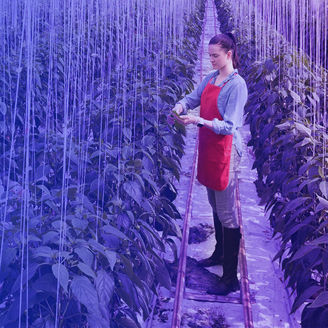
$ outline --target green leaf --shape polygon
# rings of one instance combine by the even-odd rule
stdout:
[[[44,328],[55,328],[55,323],[52,318],[50,318],[46,319],[46,320]]]
[[[58,243],[59,239],[59,233],[56,231],[49,231],[43,235],[42,236],[43,244],[54,243]]]
[[[300,206],[304,206],[304,204],[308,199],[309,201],[310,197],[298,197],[288,202],[284,208],[282,212],[282,214],[284,214],[288,212],[293,211]]]
[[[178,251],[176,242],[171,238],[168,238],[165,240],[166,242],[170,247],[173,253],[174,257],[174,261],[177,261],[178,257]]]
[[[76,198],[77,191],[77,187],[73,187],[71,185],[68,189],[67,195],[69,200],[75,200]]]
[[[276,124],[276,128],[278,128],[280,130],[286,130],[290,128],[291,126],[291,122],[288,121],[277,125]]]
[[[46,195],[51,195],[50,191],[49,190],[46,186],[41,184],[42,185],[36,185],[36,187],[37,187],[43,191]]]
[[[74,228],[83,231],[87,228],[88,224],[88,221],[86,220],[84,220],[76,218],[72,218],[72,220],[71,221]]]
[[[122,150],[121,152],[122,154],[123,159],[126,160],[127,160],[132,157],[132,147],[131,149],[130,145],[125,145]]]
[[[115,284],[113,278],[107,273],[103,270],[99,270],[95,279],[95,284],[99,299],[100,303],[105,305],[106,306],[108,305],[112,297],[114,289]]]
[[[91,213],[95,214],[94,206],[93,205],[90,201],[85,195],[81,194],[80,195],[81,201],[84,207],[90,211]]]
[[[51,167],[49,165],[41,164],[36,168],[35,177],[35,181],[48,181],[47,177],[49,174],[51,170]],[[36,185],[39,186],[41,185]]]
[[[53,318],[47,317],[43,317],[35,320],[32,324],[31,328],[55,328],[55,322],[51,319]]]
[[[297,130],[303,134],[309,136],[307,137],[311,137],[311,129],[306,127],[305,125],[297,122],[294,123],[294,124]]]
[[[321,290],[322,290],[322,287],[315,285],[313,285],[308,288],[301,294],[296,298],[292,307],[292,311],[291,312],[293,313],[306,301],[315,294]]]
[[[292,262],[299,259],[303,257],[312,251],[318,248],[318,247],[311,245],[302,245],[295,253],[292,257],[291,259],[291,263]]]
[[[144,199],[144,202],[142,204],[143,209],[148,213],[149,213],[155,216],[156,215],[154,207],[149,201],[148,199]]]
[[[91,267],[92,263],[93,264],[94,257],[93,253],[87,248],[85,247],[78,247],[80,248],[75,248],[74,251],[83,261],[85,263]]]
[[[142,193],[145,188],[145,185],[143,180],[141,176],[139,174],[135,173],[132,174],[136,177],[137,181],[138,180],[140,187],[141,185],[142,191]]]
[[[4,276],[6,276],[6,274],[10,274],[10,269],[9,265],[13,262],[16,257],[17,249],[8,245],[7,240],[6,242],[5,240],[4,245],[5,252],[3,252],[0,270],[0,280],[3,281],[4,281]]]
[[[154,144],[156,140],[154,136],[148,134],[143,137],[141,143],[142,141],[143,146],[148,147],[153,147]]]
[[[324,291],[317,296],[317,297],[309,307],[310,308],[315,308],[324,306],[328,304],[328,291]]]
[[[91,159],[95,157],[97,157],[101,155],[102,155],[103,152],[100,150],[98,150],[94,152],[90,155],[89,159]]]
[[[318,96],[314,91],[312,94],[312,95],[315,101],[319,103],[320,102],[320,98]]]
[[[323,196],[326,198],[328,198],[328,182],[326,181],[322,181],[322,183],[321,181],[319,185],[320,191],[321,191]]]
[[[315,211],[316,212],[321,211],[323,209],[328,209],[328,200],[327,200],[324,198],[318,195],[317,196],[319,200],[319,203],[316,208]]]
[[[55,256],[56,252],[56,251],[51,249],[50,247],[46,246],[41,246],[37,248],[33,251],[33,257],[47,257],[51,258]]]
[[[58,208],[54,202],[55,201],[50,200],[46,200],[48,201],[45,201],[46,206],[47,205],[57,213],[59,213],[59,212]]]
[[[316,246],[322,244],[328,243],[328,233],[325,234],[313,240],[309,243],[309,245],[313,245]]]
[[[41,242],[42,240],[38,237],[33,234],[29,234],[27,237],[28,241],[31,242]]]
[[[57,264],[52,265],[52,271],[55,277],[59,282],[63,289],[67,292],[68,282],[69,278],[69,274],[66,268],[63,264],[59,263],[55,263]]]
[[[113,270],[117,260],[117,256],[116,252],[107,250],[105,250],[105,254],[111,268],[111,270]]]
[[[156,194],[158,194],[158,188],[154,179],[154,177],[150,172],[146,170],[142,170],[142,175],[143,179],[149,183],[152,187],[153,188],[153,192]],[[144,202],[142,202],[142,207],[143,205]],[[142,200],[144,201],[146,199]]]
[[[15,297],[8,310],[5,314],[3,314],[3,310],[2,308],[1,319],[1,327],[11,328],[15,328],[18,327],[18,322],[14,323],[18,318],[19,312],[20,314],[19,308],[24,309],[24,311],[29,308],[29,309],[33,308],[34,305],[38,304],[44,300],[41,295],[37,295],[35,291],[31,289],[26,290],[25,288],[23,292],[22,290],[22,295],[20,298],[19,296]]]
[[[66,229],[66,224],[65,222],[60,220],[55,220],[57,221],[53,221],[51,224],[54,229],[58,230],[62,229]]]
[[[293,98],[296,103],[301,103],[301,99],[299,95],[293,91],[291,90],[290,89],[290,94],[292,98]]]
[[[110,326],[109,319],[107,320],[101,317],[99,311],[98,313],[96,312],[97,313],[92,313],[88,315],[87,316],[88,323],[88,327],[93,328],[109,328]]]
[[[307,96],[307,97],[314,108],[315,106],[316,108],[316,104],[315,100],[308,95]]]
[[[140,185],[140,184],[135,181],[128,181],[123,184],[123,188],[128,195],[134,200],[136,201],[138,205],[141,205],[143,196],[142,189]]]
[[[282,98],[286,98],[287,97],[287,93],[285,89],[280,89],[278,92],[284,97]]]
[[[119,327],[130,328],[139,328],[139,326],[133,321],[129,318],[126,317],[122,318],[122,317],[117,320],[117,321],[119,325]]]
[[[132,282],[142,290],[144,290],[144,287],[142,282],[140,278],[135,273],[132,265],[133,261],[132,261],[122,254],[118,254],[120,255],[120,258],[124,265],[124,270],[131,282]]]
[[[43,264],[39,263],[32,262],[29,266],[28,270],[24,269],[22,276],[22,282],[24,287],[26,283],[26,281],[28,281],[34,277],[35,273],[36,273],[38,268]],[[11,294],[13,294],[20,289],[21,279],[21,275],[19,274],[11,288]]]
[[[162,260],[155,258],[155,275],[158,282],[167,289],[170,290],[171,288],[171,282],[170,275],[167,269],[165,264],[162,261]]]
[[[326,177],[324,173],[324,168],[320,165],[318,168],[318,172],[320,177],[323,179],[327,178]]]
[[[4,102],[0,102],[0,111],[4,116],[6,114],[7,110],[6,104]]]
[[[181,228],[175,221],[171,221],[170,223],[170,227],[177,237],[181,240],[182,238]]]
[[[91,268],[91,267],[82,262],[81,261],[78,265],[78,268],[84,273],[89,276],[93,278],[97,277],[96,276],[94,272]]]
[[[104,225],[103,228],[103,230],[105,233],[112,234],[124,240],[126,239],[130,240],[125,234],[116,228],[110,225]]]
[[[300,143],[295,144],[294,148],[295,146],[295,148],[300,147],[302,147],[309,144],[309,143],[313,144],[313,142],[311,138],[306,137],[299,142]]]
[[[121,298],[125,301],[127,305],[135,311],[140,311],[140,304],[137,292],[135,286],[127,275],[123,273],[118,273],[120,287],[117,288],[117,291]]]
[[[130,128],[124,127],[123,129],[123,133],[125,137],[129,140],[131,140],[132,136],[132,130]]]
[[[112,164],[110,163],[108,164],[107,164],[104,171],[106,172],[104,173],[113,172],[117,172],[118,170],[118,168]]]
[[[99,252],[104,254],[105,255],[104,253],[105,247],[101,244],[95,240],[93,239],[89,239],[88,242],[89,246],[90,246],[95,250]]]
[[[34,282],[32,284],[32,288],[37,292],[43,291],[56,295],[57,291],[56,284],[57,286],[57,282],[53,274],[51,273],[48,273],[44,274]]]
[[[163,138],[165,142],[165,144],[171,147],[171,148],[175,148],[175,146],[173,136],[172,134],[167,134],[169,135],[164,135]]]
[[[75,276],[72,281],[71,285],[71,289],[73,294],[79,302],[86,306],[88,310],[88,312],[99,311],[98,308],[98,303],[99,303],[98,299],[98,295],[93,285],[87,277],[83,276]]]

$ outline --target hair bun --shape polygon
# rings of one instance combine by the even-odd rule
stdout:
[[[227,32],[229,33],[224,33],[234,42],[232,43],[236,44],[236,40],[234,36],[231,32]]]

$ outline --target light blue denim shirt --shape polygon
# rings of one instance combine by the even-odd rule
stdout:
[[[219,84],[220,87],[225,84],[220,93],[217,102],[218,108],[223,120],[218,120],[216,117],[213,121],[213,131],[218,134],[225,134],[223,135],[233,134],[233,143],[236,147],[237,151],[241,156],[242,152],[242,141],[240,133],[238,130],[243,124],[244,107],[246,103],[248,95],[248,92],[245,80],[238,74],[238,70],[236,68],[226,79]],[[215,84],[215,80],[219,73],[218,70],[208,74],[196,89],[178,102],[183,106],[183,114],[187,114],[187,109],[192,109],[200,105],[202,93],[210,79],[213,77],[215,78],[209,83]]]

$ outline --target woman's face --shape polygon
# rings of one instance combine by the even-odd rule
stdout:
[[[232,53],[230,49],[228,52],[219,45],[217,44],[210,44],[208,48],[210,59],[213,69],[217,69],[220,70],[225,66],[231,61],[231,55]]]

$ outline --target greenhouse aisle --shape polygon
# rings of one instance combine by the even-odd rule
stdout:
[[[246,145],[249,135],[248,126],[244,126],[241,131],[244,141],[242,162],[240,167],[239,182],[241,206],[249,281],[251,297],[253,301],[252,308],[254,327],[269,328],[280,328],[299,327],[299,314],[289,315],[291,302],[283,283],[283,275],[279,268],[278,263],[273,263],[272,259],[278,250],[276,241],[271,238],[272,232],[264,211],[264,207],[260,206],[254,183],[256,176],[256,171],[252,170],[253,158],[252,152]],[[181,327],[245,327],[242,306],[241,304],[210,302],[201,302],[184,299],[182,306],[182,313]],[[196,234],[207,232],[208,239],[201,242],[189,242],[188,249],[187,274],[192,271],[190,261],[194,259],[199,260],[210,255],[214,248],[215,240],[213,231],[212,212],[207,199],[206,189],[195,180],[192,199],[191,230],[195,229]],[[182,168],[180,181],[175,183],[179,193],[175,204],[184,218],[189,184],[193,163],[193,159],[197,137],[198,128],[192,125],[187,127],[185,154],[182,160]],[[207,4],[205,16],[204,37],[204,42],[200,49],[199,56],[200,60],[198,64],[194,80],[199,83],[200,75],[205,76],[210,72],[211,67],[207,51],[207,46],[210,38],[218,32],[218,24],[215,15],[214,5],[211,0]],[[173,292],[168,293],[165,289],[161,289],[161,294],[158,301],[151,327],[171,327],[173,300]],[[217,266],[204,271],[221,275],[222,267]],[[186,292],[191,291],[190,286],[192,278],[186,278]],[[238,298],[240,294],[238,292],[231,295]],[[196,108],[191,112],[198,113],[200,108]],[[202,277],[198,277],[200,285]]]

